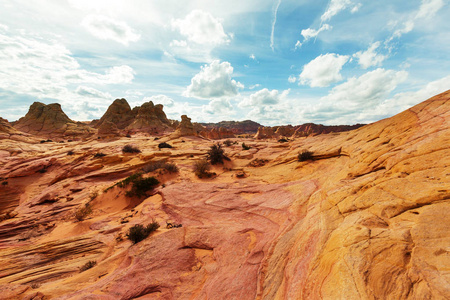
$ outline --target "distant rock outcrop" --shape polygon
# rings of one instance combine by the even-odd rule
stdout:
[[[279,136],[289,137],[293,135],[295,131],[295,127],[291,125],[286,125],[288,126],[278,126],[280,127],[276,128],[275,133],[278,137]]]
[[[205,128],[205,129],[200,132],[200,135],[206,138],[211,139],[218,139],[233,138],[236,136],[235,135],[232,130],[222,127],[218,127],[220,128],[213,128],[209,130]]]
[[[216,123],[201,123],[203,126],[209,129],[217,128],[223,128],[229,130],[235,134],[252,133],[256,133],[259,127],[262,125],[258,123],[250,120],[246,120],[244,121],[223,121]]]
[[[7,120],[0,117],[0,139],[9,138],[11,134],[19,134],[20,132],[20,131],[14,128]]]
[[[128,100],[121,98],[123,99],[117,99],[110,105],[105,113],[98,122],[94,123],[96,128],[100,128],[104,122],[110,122],[116,125],[117,129],[124,129],[132,123],[135,115],[132,111],[130,106],[127,101]]]
[[[163,105],[160,104],[154,105],[152,101],[143,104],[142,106],[134,108],[133,111],[137,110],[137,114],[131,124],[126,127],[127,130],[132,131],[142,131],[154,134],[160,133],[171,128],[171,122],[167,119],[166,115],[163,110]]]
[[[254,137],[256,139],[264,139],[271,138],[275,137],[275,132],[273,128],[269,127],[261,127],[263,126],[259,127],[257,132]]]
[[[68,136],[73,137],[88,136],[94,134],[95,130],[88,126],[82,123],[72,121],[63,111],[60,104],[56,103],[46,105],[39,102],[34,102],[30,107],[28,113],[14,124],[14,128],[23,132],[39,136],[45,137]]]
[[[293,135],[295,137],[303,137],[311,135],[324,134],[326,134],[334,132],[341,132],[353,130],[358,128],[364,126],[364,124],[349,125],[334,125],[330,126],[319,124],[309,123],[305,123],[305,124],[297,126],[295,126],[295,131]]]
[[[98,136],[100,137],[107,138],[121,136],[121,133],[117,126],[113,122],[106,120],[98,127]]]

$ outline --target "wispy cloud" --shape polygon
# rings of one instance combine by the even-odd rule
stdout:
[[[272,50],[273,52],[274,50],[274,39],[275,27],[277,20],[277,16],[279,7],[281,4],[282,0],[276,0],[278,1],[275,6],[274,13],[273,11],[272,26],[270,40],[270,46]]]

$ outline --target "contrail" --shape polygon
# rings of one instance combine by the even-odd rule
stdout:
[[[278,9],[282,1],[283,0],[278,0],[278,2],[275,8],[274,13],[272,24],[271,36],[270,40],[271,42],[270,46],[273,52],[274,50],[274,32],[277,19],[277,15]]]

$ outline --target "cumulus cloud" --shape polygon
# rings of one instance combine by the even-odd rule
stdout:
[[[322,122],[328,124],[351,124],[359,122],[367,122],[367,115],[373,113],[374,109],[382,103],[396,87],[407,79],[408,73],[405,71],[394,71],[380,68],[373,71],[365,73],[359,77],[352,77],[345,82],[333,88],[328,95],[322,97],[317,105],[308,108],[303,111],[302,115],[305,120],[316,122]]]
[[[222,99],[224,98],[220,99],[214,99],[210,101],[208,105],[204,105],[202,108],[202,112],[212,115],[230,115],[234,112],[233,108],[228,99]]]
[[[442,0],[422,0],[421,6],[420,7],[415,17],[416,19],[425,18],[430,18],[434,16],[444,5],[444,1]]]
[[[241,83],[234,80],[231,77],[233,73],[233,68],[229,62],[220,62],[219,60],[215,60],[209,65],[205,65],[201,67],[201,71],[191,79],[191,83],[183,94],[184,96],[205,99],[236,96],[238,94],[238,90],[244,88],[244,87]]]
[[[352,13],[354,13],[358,11],[361,5],[360,3],[355,3],[355,1],[349,0],[330,0],[329,4],[326,11],[325,11],[321,17],[321,21],[323,22],[328,21],[334,16],[346,9],[350,9]]]
[[[300,48],[301,48],[302,44],[298,39],[294,47],[295,51],[296,50]]]
[[[304,38],[304,42],[305,42],[315,37],[321,32],[327,30],[331,30],[332,28],[333,27],[328,24],[324,24],[317,30],[311,28],[305,29],[301,31],[301,34]],[[297,42],[296,47],[298,43],[299,42]],[[300,45],[301,47],[301,42]]]
[[[200,10],[194,10],[183,19],[177,19],[172,21],[172,27],[180,32],[181,35],[185,37],[188,41],[203,45],[211,45],[215,46],[229,43],[230,39],[230,36],[226,34],[220,21],[212,16],[211,13]]]
[[[289,92],[289,90],[286,90],[281,93],[277,90],[274,90],[270,91],[266,88],[260,90],[246,98],[245,98],[240,102],[239,107],[260,106],[270,105],[274,105],[280,103],[281,100],[285,99]]]
[[[359,51],[352,56],[356,58],[363,69],[366,69],[373,66],[379,66],[387,57],[387,56],[377,53],[376,51],[379,47],[381,43],[378,41],[376,42],[371,44],[371,46],[365,51]]]
[[[302,72],[299,77],[299,83],[303,85],[308,85],[312,87],[325,87],[331,84],[343,80],[342,76],[340,72],[344,64],[349,60],[349,56],[344,56],[332,53],[327,53],[327,54],[319,56],[304,66]]]
[[[288,82],[291,83],[295,83],[297,79],[296,76],[292,75],[288,77]]]
[[[218,46],[229,44],[233,34],[226,34],[219,19],[216,18],[209,13],[201,10],[193,10],[183,19],[176,19],[171,22],[172,29],[178,31],[181,38],[172,40],[170,44],[171,52],[174,55],[193,62],[209,62],[213,60],[211,57],[211,51]]]
[[[143,101],[146,102],[152,101],[152,102],[156,104],[160,104],[165,105],[163,106],[167,108],[169,107],[173,107],[175,103],[173,99],[165,95],[156,95],[154,96],[148,97],[144,97]]]
[[[95,107],[96,112],[101,107],[105,106],[105,98],[111,98],[109,94],[89,87],[92,84],[108,85],[113,84],[130,83],[134,77],[134,70],[128,66],[111,67],[102,74],[82,69],[78,62],[64,45],[21,32],[16,35],[5,35],[0,33],[0,65],[2,65],[2,76],[0,76],[0,89],[14,93],[25,95],[40,99],[50,99],[71,105],[72,116],[81,118],[81,111],[83,103],[90,102],[89,109]]]
[[[126,46],[131,42],[137,42],[140,38],[140,34],[136,33],[129,25],[124,22],[115,20],[109,17],[104,16],[100,15],[87,15],[83,20],[81,24],[84,28],[94,36],[103,40],[112,40],[122,44]]]

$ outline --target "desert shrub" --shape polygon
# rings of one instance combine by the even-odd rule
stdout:
[[[74,151],[71,150],[67,152],[67,156],[68,154],[70,156],[75,154]]]
[[[91,201],[97,198],[98,196],[98,192],[96,191],[92,191],[94,192],[90,193],[89,197]]]
[[[39,170],[37,171],[40,173],[46,173],[47,171],[47,170],[45,167]]]
[[[230,140],[228,139],[223,142],[224,145],[229,147],[230,146],[234,143]]]
[[[83,220],[89,215],[92,213],[92,209],[89,204],[87,204],[83,207],[78,209],[75,213],[75,217],[78,221],[82,221]]]
[[[159,143],[158,146],[159,149],[166,148],[172,148],[174,147],[169,144],[165,142],[161,142],[163,143]]]
[[[211,146],[207,153],[207,158],[210,162],[212,165],[217,164],[222,164],[224,160],[230,160],[226,155],[225,157],[224,151],[221,147],[220,144],[215,144]]]
[[[125,153],[138,153],[142,152],[136,147],[131,145],[126,145],[122,148],[122,152]]]
[[[129,134],[126,135],[127,138],[131,138],[131,135]]]
[[[8,181],[4,181],[3,180],[2,185],[8,185]]]
[[[180,170],[179,169],[176,165],[177,164],[171,163],[165,163],[163,168],[170,173],[176,173]]]
[[[283,143],[288,142],[288,140],[284,138],[282,138],[278,140],[279,143]]]
[[[142,224],[137,224],[129,228],[129,230],[127,234],[126,233],[127,238],[133,242],[135,244],[143,240],[148,237],[151,233],[155,231],[160,227],[158,223],[154,221],[153,222],[144,227]]]
[[[94,156],[94,158],[100,158],[105,156],[107,155],[101,152],[98,153],[97,152]]]
[[[200,178],[204,178],[211,177],[212,174],[209,171],[211,167],[210,163],[206,160],[200,160],[195,162],[194,169],[195,175]]]
[[[247,145],[243,142],[242,145],[241,144],[243,150],[249,150],[251,147]]]
[[[159,169],[164,168],[165,163],[166,164],[165,160],[161,160],[157,161],[151,162],[142,167],[142,171],[145,173],[153,172]]]
[[[117,186],[121,188],[123,188],[127,186],[131,183],[141,178],[142,177],[142,173],[138,172],[138,173],[133,174],[129,176],[123,180],[115,184]]]
[[[97,263],[96,261],[89,261],[81,267],[80,268],[80,272],[81,272],[85,271],[94,267]]]
[[[303,161],[312,160],[313,158],[313,152],[307,150],[303,150],[302,152],[298,154],[298,159],[301,163]]]
[[[140,178],[133,181],[132,182],[132,189],[126,193],[126,196],[132,197],[133,196],[141,197],[146,195],[146,191],[147,192],[154,189],[159,183],[159,182],[156,178],[152,177],[147,177],[149,178]]]

